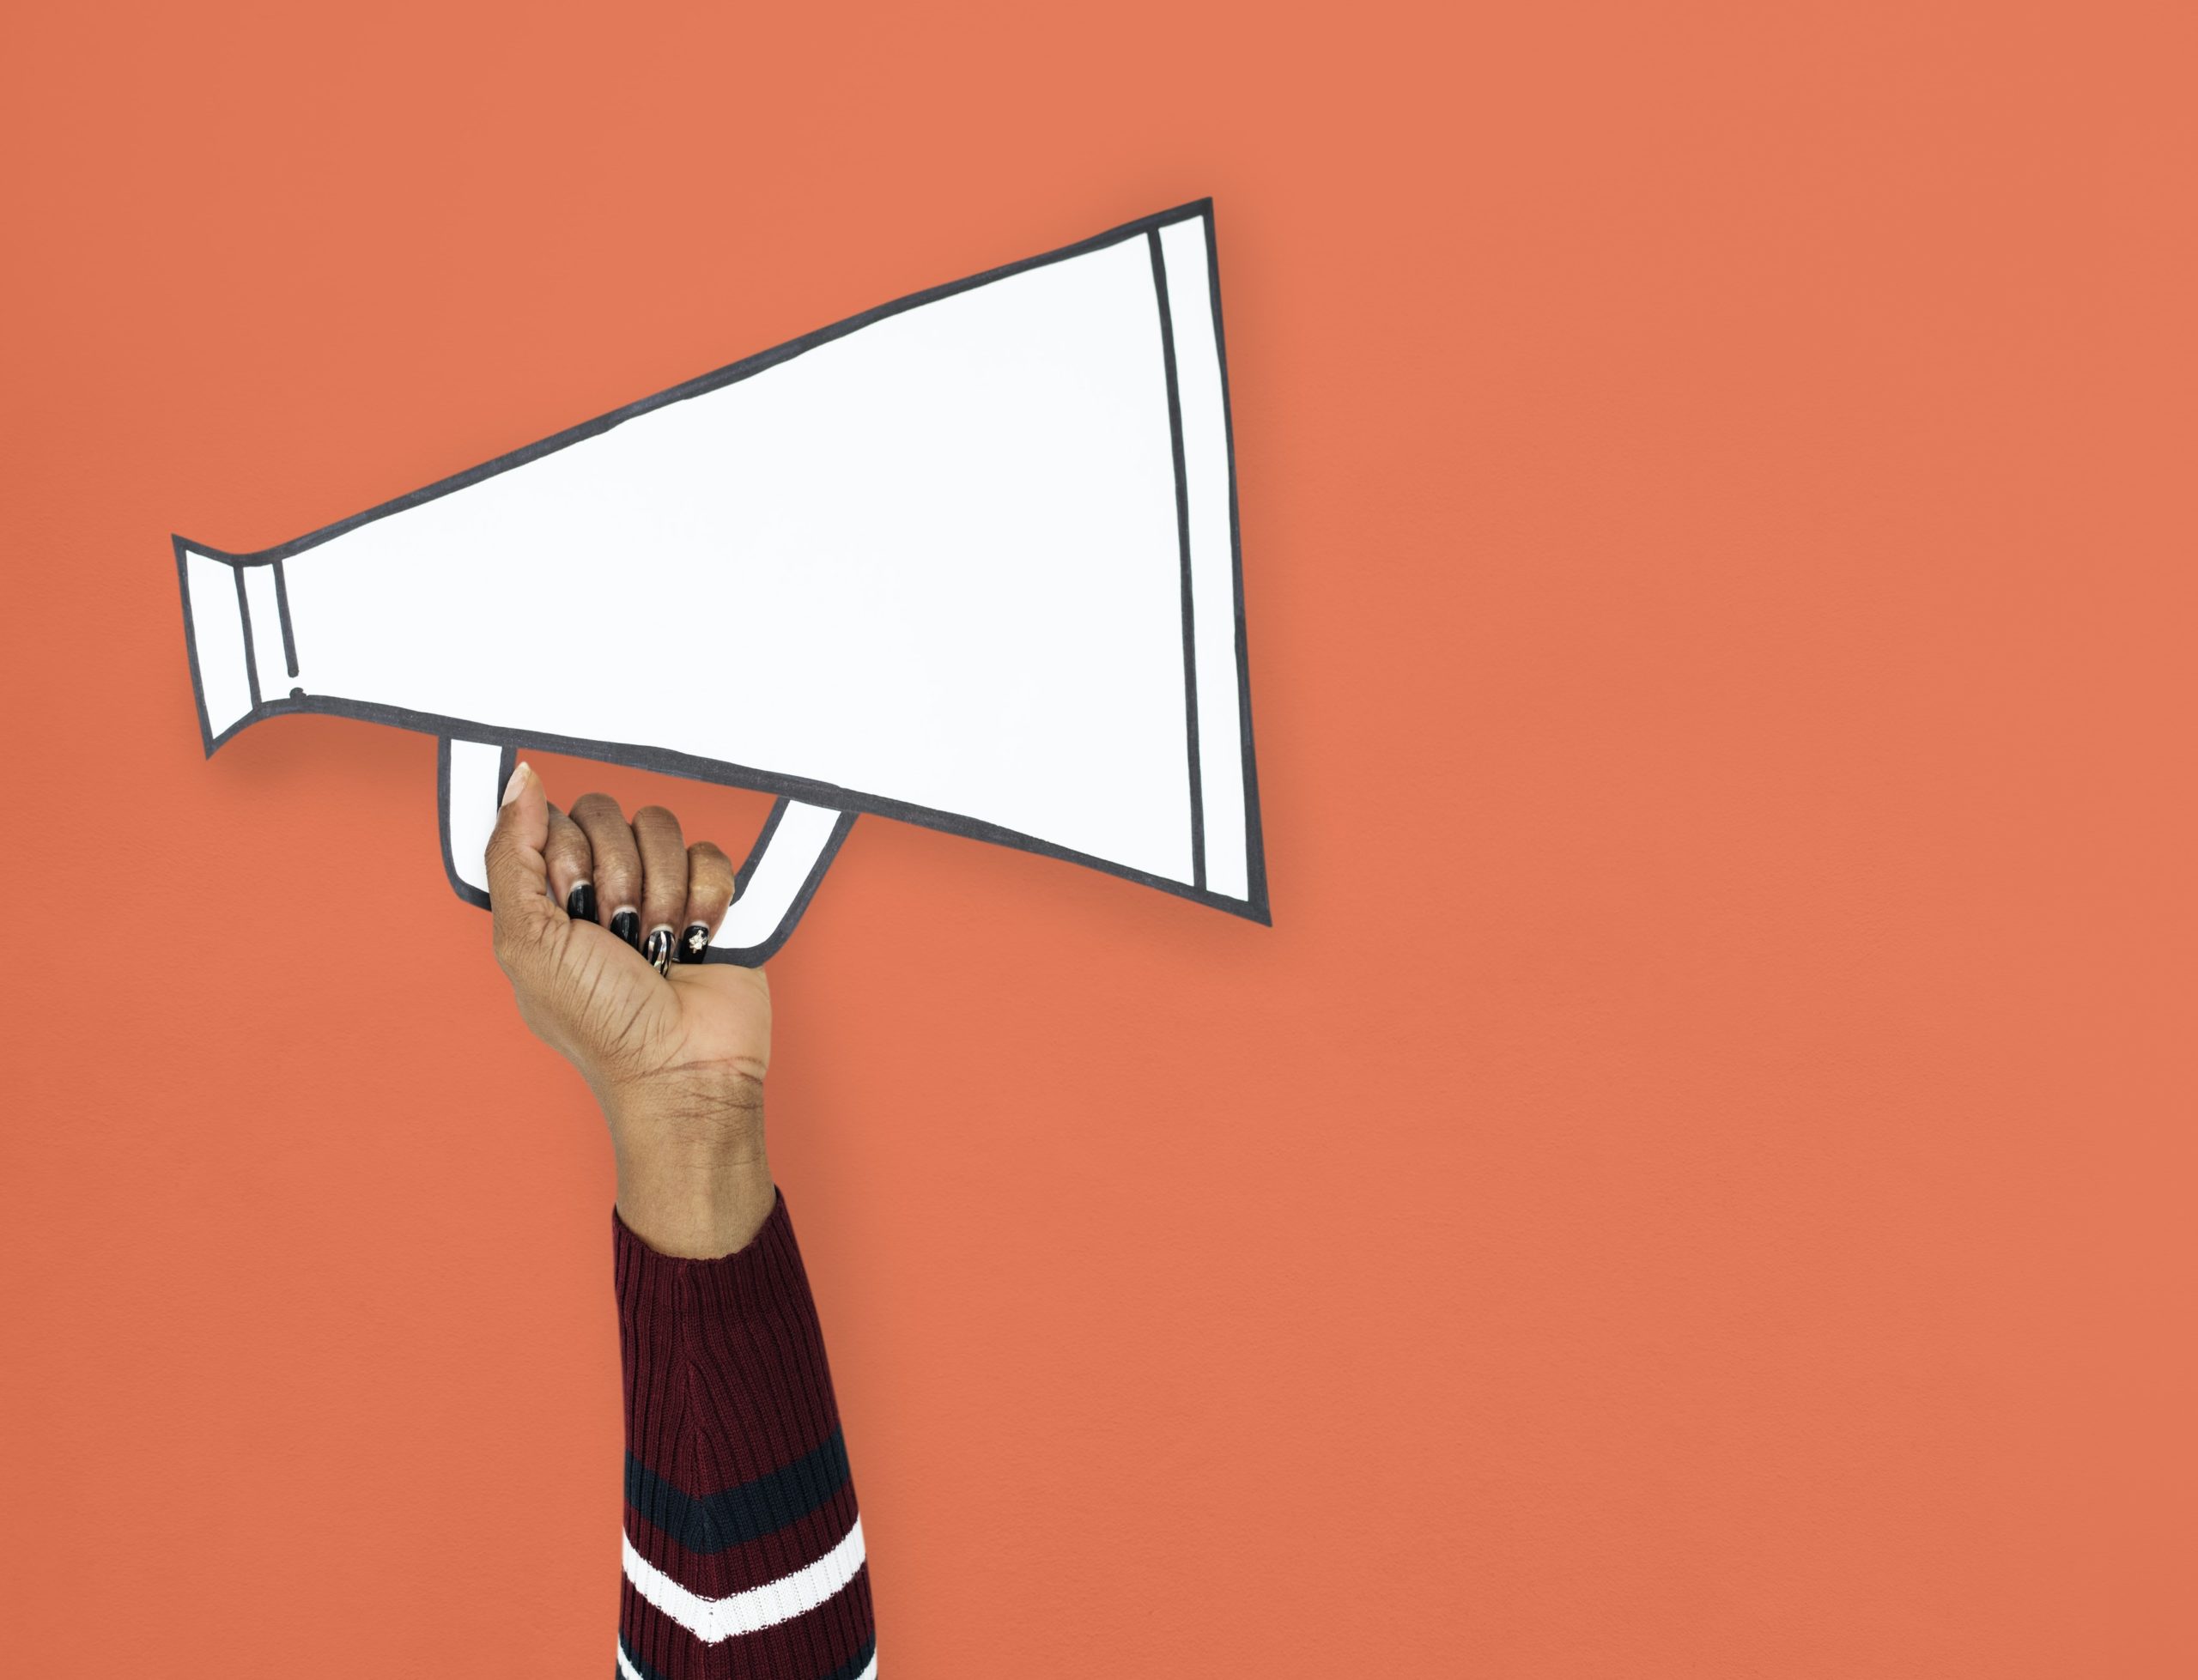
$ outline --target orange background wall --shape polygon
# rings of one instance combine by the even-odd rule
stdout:
[[[6,1021],[0,1563],[10,1673],[598,1676],[610,1667],[620,1512],[608,1148],[578,1082],[526,1034],[434,846],[431,740],[339,719],[280,719],[200,761],[167,533],[270,544],[859,307],[1209,192],[1216,195],[1240,452],[1254,692],[1276,922],[1271,931],[1068,866],[865,818],[774,976],[774,1153],[808,1247],[855,1453],[889,1676],[2153,1677],[2198,1672],[2194,1570],[2194,422],[2198,420],[2192,15],[2187,5],[1190,6],[777,10],[550,5],[46,7],[11,20],[3,77]],[[550,659],[650,670],[713,635],[607,573]],[[662,798],[738,852],[762,801],[549,761],[552,789]]]

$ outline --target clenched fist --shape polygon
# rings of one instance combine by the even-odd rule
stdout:
[[[619,1215],[637,1236],[664,1254],[707,1258],[744,1246],[770,1212],[774,1195],[764,1149],[762,1095],[769,1052],[769,988],[762,970],[697,961],[732,900],[733,871],[724,852],[705,841],[687,846],[676,816],[660,807],[643,807],[628,822],[614,800],[592,793],[575,802],[569,816],[550,805],[541,779],[523,762],[511,778],[486,853],[496,954],[528,1028],[574,1064],[589,1084],[609,1121],[617,1163]]]

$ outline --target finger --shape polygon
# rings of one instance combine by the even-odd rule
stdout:
[[[642,900],[643,955],[661,971],[669,967],[676,938],[675,931],[689,896],[688,853],[680,826],[675,815],[661,806],[650,805],[635,811],[632,828],[641,858],[644,877]]]
[[[586,834],[576,822],[552,804],[548,807],[548,833],[543,852],[547,867],[548,890],[553,901],[562,904],[569,919],[592,922],[596,919],[597,904],[592,882],[593,854]]]
[[[556,913],[549,895],[543,849],[548,827],[546,795],[541,781],[526,763],[519,763],[507,785],[499,813],[483,854],[489,889],[496,955],[508,973],[527,961]]]
[[[688,963],[699,963],[732,901],[734,890],[735,869],[726,853],[713,843],[699,840],[688,848],[688,891],[684,925],[678,948],[677,961]]]
[[[588,841],[592,858],[592,875],[599,919],[614,933],[638,950],[640,944],[642,865],[633,833],[616,803],[604,793],[589,793],[575,802],[570,815]]]

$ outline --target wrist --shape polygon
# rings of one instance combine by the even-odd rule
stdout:
[[[619,1215],[635,1235],[660,1253],[677,1258],[714,1258],[746,1246],[768,1216],[776,1198],[764,1143],[761,1083],[740,1077],[724,1080],[669,1079],[605,1092],[602,1099],[616,1157]]]
[[[713,1259],[735,1252],[749,1246],[770,1215],[776,1192],[768,1167],[758,1161],[720,1173],[667,1170],[658,1161],[633,1166],[621,1160],[616,1205],[619,1215],[634,1234],[659,1253],[677,1258]]]

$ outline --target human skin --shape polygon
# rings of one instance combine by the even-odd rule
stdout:
[[[671,959],[699,954],[732,902],[734,872],[724,852],[706,841],[687,846],[676,816],[660,806],[641,807],[628,822],[614,800],[592,792],[574,802],[569,816],[550,804],[539,776],[522,762],[511,778],[486,852],[496,955],[526,1025],[580,1071],[608,1119],[616,1163],[618,1213],[635,1234],[661,1254],[713,1258],[745,1246],[769,1216],[775,1197],[764,1141],[763,1089],[769,1058],[770,1005],[762,970]]]

